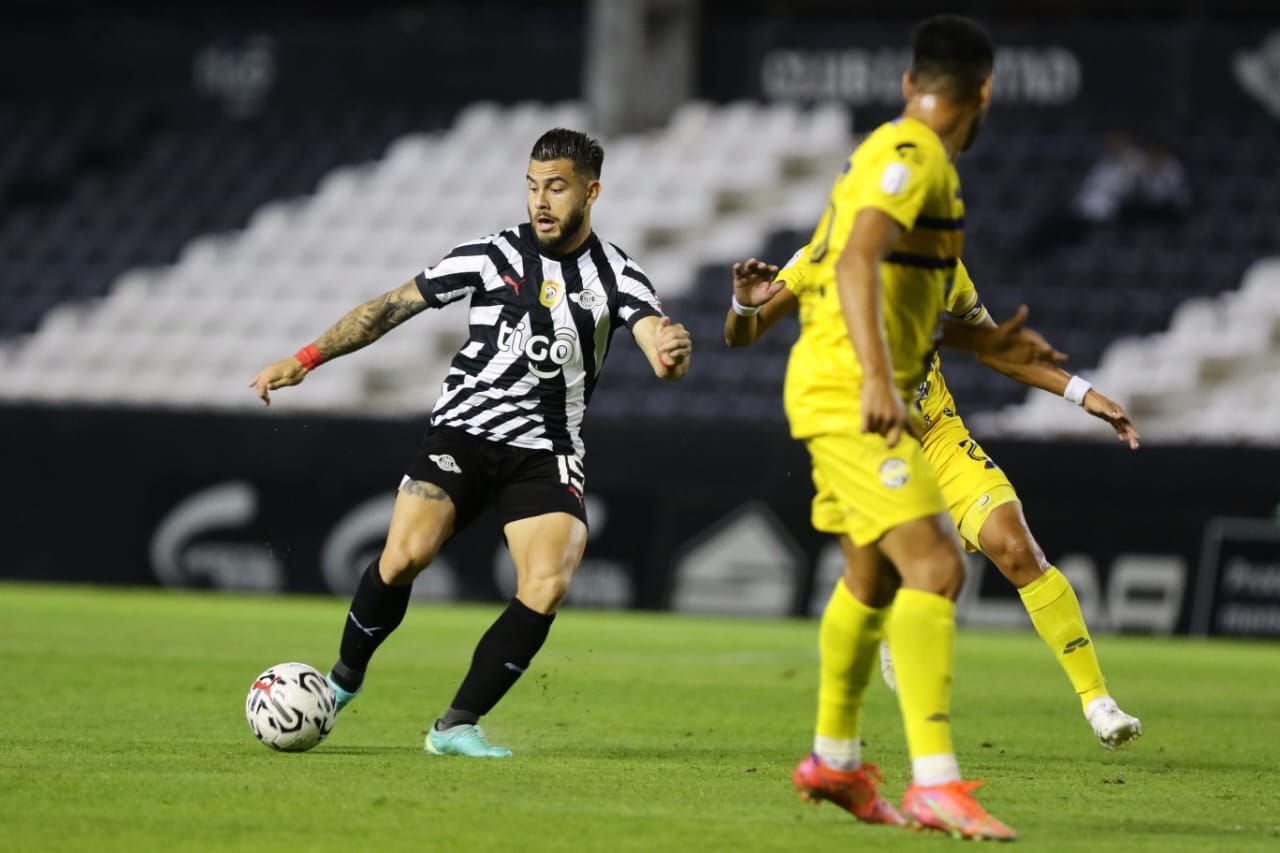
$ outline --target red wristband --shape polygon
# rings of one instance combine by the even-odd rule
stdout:
[[[294,356],[302,365],[305,370],[310,371],[325,361],[323,356],[314,344],[309,344],[298,351]]]

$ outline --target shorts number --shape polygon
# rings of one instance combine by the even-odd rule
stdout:
[[[560,478],[562,483],[575,489],[581,494],[584,490],[584,475],[582,459],[574,455],[556,455]]]

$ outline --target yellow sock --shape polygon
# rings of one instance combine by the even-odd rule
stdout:
[[[1105,683],[1076,594],[1065,577],[1056,567],[1052,567],[1039,578],[1019,590],[1022,601],[1039,635],[1051,648],[1085,706],[1094,699],[1107,695]]]
[[[888,636],[908,746],[914,764],[920,758],[954,755],[949,718],[951,683],[954,671],[955,627],[955,604],[945,597],[915,589],[901,589],[897,592],[888,626]]]
[[[873,609],[857,600],[841,580],[837,584],[822,616],[819,635],[820,667],[816,735],[819,739],[856,742],[864,693],[878,659],[877,648],[884,635],[884,626],[887,609]]]

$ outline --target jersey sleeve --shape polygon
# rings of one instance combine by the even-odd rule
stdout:
[[[774,279],[785,282],[785,286],[794,294],[798,295],[805,289],[811,268],[811,264],[808,259],[810,244],[806,244],[794,253],[778,273]]]
[[[980,298],[973,281],[962,261],[957,263],[954,280],[948,293],[946,308],[948,314],[956,320],[972,325],[980,325],[986,322],[990,315]]]
[[[613,315],[630,329],[640,320],[647,316],[663,317],[663,310],[655,290],[644,271],[631,259],[627,258],[620,274],[617,279],[616,302],[613,308]]]
[[[874,153],[865,165],[860,164],[850,183],[849,202],[853,212],[869,207],[878,209],[888,214],[906,230],[912,230],[932,187],[943,178],[942,164],[931,149],[910,141],[904,141]]]
[[[414,280],[428,307],[439,308],[470,296],[476,289],[483,289],[486,275],[496,273],[496,268],[491,258],[492,251],[499,251],[489,239],[460,245],[451,250],[440,262],[418,274]]]

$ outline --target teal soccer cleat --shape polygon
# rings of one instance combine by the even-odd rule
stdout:
[[[336,711],[341,712],[358,694],[360,690],[350,691],[344,689],[335,683],[331,674],[326,675],[326,681],[334,692],[336,699]]]
[[[458,724],[442,731],[436,729],[433,723],[426,737],[424,751],[429,754],[438,755],[456,755],[472,757],[504,758],[512,756],[512,752],[504,748],[496,747],[489,744],[481,727],[474,724]]]

